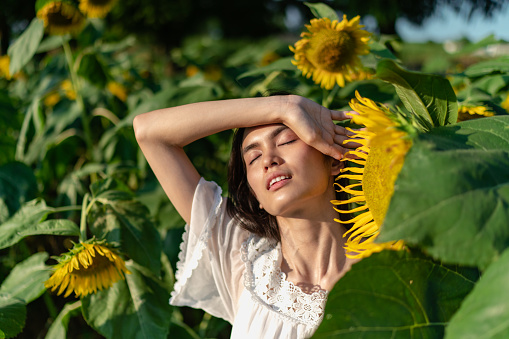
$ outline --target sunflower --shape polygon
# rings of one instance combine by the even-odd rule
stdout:
[[[76,244],[71,251],[61,255],[58,259],[59,263],[54,268],[54,272],[50,278],[45,282],[45,287],[54,291],[58,289],[57,295],[61,294],[66,290],[64,297],[69,296],[73,291],[78,298],[110,287],[117,281],[125,279],[124,274],[130,273],[127,269],[124,261],[115,250],[109,247],[104,241],[100,242],[94,239],[88,242]]]
[[[127,91],[125,87],[119,83],[117,82],[112,81],[108,82],[107,87],[108,91],[118,98],[120,100],[124,102],[127,100]]]
[[[70,100],[75,100],[76,98],[76,92],[72,83],[71,80],[67,79],[66,79],[62,81],[60,85],[61,90],[63,91],[66,97]]]
[[[78,33],[84,28],[85,19],[81,12],[69,1],[64,0],[62,1],[48,1],[37,10],[37,17],[43,21],[45,27],[49,34],[62,35],[69,33],[74,34]]]
[[[501,103],[501,107],[507,111],[509,114],[509,92],[506,96],[505,100]]]
[[[79,9],[87,16],[91,18],[103,18],[111,11],[112,7],[116,4],[117,0],[80,0]]]
[[[356,202],[357,207],[350,210],[343,210],[335,208],[339,213],[354,213],[358,214],[352,219],[347,221],[334,220],[341,223],[353,223],[352,227],[344,234],[348,238],[345,245],[349,257],[356,258],[362,258],[385,249],[401,249],[404,245],[402,241],[379,244],[374,242],[383,223],[394,189],[394,183],[403,165],[405,156],[411,145],[411,136],[414,132],[413,128],[403,119],[393,113],[387,108],[361,96],[356,92],[357,99],[350,102],[351,108],[359,114],[352,116],[352,122],[359,125],[363,125],[367,128],[358,131],[350,130],[354,134],[352,139],[346,141],[353,141],[361,145],[356,149],[347,153],[344,159],[361,166],[351,166],[344,168],[337,179],[346,178],[351,180],[350,184],[345,187],[336,184],[339,189],[351,197],[346,200],[335,200],[331,202],[335,205],[345,205]]]
[[[5,78],[8,80],[12,79],[11,78],[10,71],[9,72],[10,63],[10,59],[9,55],[3,55],[1,56],[0,57],[0,78],[4,77]]]
[[[459,122],[469,120],[485,117],[495,116],[495,113],[491,111],[486,107],[484,106],[460,106],[458,113],[458,117],[457,121]]]
[[[52,107],[56,105],[61,99],[60,95],[58,92],[54,91],[54,92],[49,93],[44,100],[44,102],[45,106],[50,107]]]
[[[280,59],[281,57],[280,55],[273,51],[268,51],[270,52],[265,53],[259,63],[261,67],[262,67],[266,66]]]
[[[195,75],[200,72],[199,68],[197,66],[193,65],[188,65],[186,68],[186,77],[191,77]]]
[[[336,83],[343,88],[345,84],[345,80],[351,81],[353,75],[363,68],[359,56],[369,53],[368,43],[370,38],[370,33],[362,29],[363,25],[359,25],[360,16],[357,16],[349,21],[345,14],[341,23],[337,20],[332,21],[328,18],[312,19],[310,25],[306,25],[308,31],[301,34],[302,39],[296,42],[294,46],[290,46],[290,50],[294,53],[295,60],[291,62],[298,67],[307,78],[311,77],[315,83],[326,89],[332,89]]]

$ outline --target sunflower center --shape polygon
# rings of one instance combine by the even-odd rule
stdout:
[[[97,6],[101,6],[110,5],[111,2],[112,4],[112,0],[88,0],[88,4],[90,5]]]
[[[73,270],[71,274],[81,276],[86,276],[97,275],[97,273],[108,269],[114,265],[108,258],[100,255],[99,256],[97,252],[96,255],[93,259],[92,264],[86,268],[79,262],[79,270]]]
[[[404,157],[386,145],[370,146],[369,155],[364,169],[363,180],[363,189],[367,204],[377,225],[382,226],[394,189],[394,184],[404,162]]]
[[[323,30],[322,31],[316,32],[310,40],[310,46],[308,50],[308,59],[313,63],[315,67],[324,69],[330,72],[338,72],[342,70],[344,66],[350,64],[355,55],[356,39],[347,31]]]
[[[56,13],[48,13],[48,19],[49,25],[54,26],[68,26],[73,24],[73,22],[72,17],[68,17],[61,15],[62,14],[58,12]]]

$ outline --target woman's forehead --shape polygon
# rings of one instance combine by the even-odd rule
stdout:
[[[269,137],[273,136],[274,133],[279,134],[283,130],[288,129],[288,127],[283,124],[271,124],[267,125],[263,125],[245,128],[243,136],[243,144],[252,140],[260,138]]]

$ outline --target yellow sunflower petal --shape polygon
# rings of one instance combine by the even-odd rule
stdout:
[[[113,7],[117,2],[117,0],[80,0],[79,7],[82,13],[84,13],[87,17],[94,18],[103,18],[110,12]]]

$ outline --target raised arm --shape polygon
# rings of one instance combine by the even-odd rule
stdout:
[[[141,149],[165,192],[179,213],[187,223],[190,219],[194,191],[201,177],[183,150],[183,147],[196,140],[228,129],[278,123],[283,123],[292,129],[303,140],[323,153],[340,159],[345,150],[340,146],[345,138],[345,130],[341,127],[334,125],[333,120],[341,120],[348,119],[344,112],[329,110],[308,99],[292,95],[257,98],[236,99],[197,103],[157,110],[137,116],[134,120],[133,125],[136,137]]]

